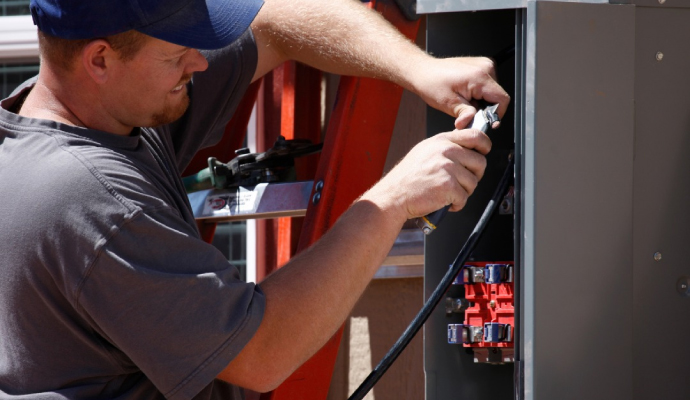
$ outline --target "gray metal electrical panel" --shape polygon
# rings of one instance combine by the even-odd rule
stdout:
[[[497,66],[499,81],[510,93],[513,101],[500,129],[490,134],[494,144],[486,174],[464,211],[449,215],[425,243],[425,288],[427,295],[435,288],[472,229],[494,189],[511,150],[516,151],[515,213],[494,217],[472,258],[476,261],[515,261],[515,362],[498,365],[475,363],[473,353],[461,345],[447,343],[446,325],[462,322],[462,316],[448,316],[440,306],[425,324],[424,339],[427,400],[454,399],[601,400],[689,399],[690,355],[690,277],[690,161],[690,77],[690,1],[671,0],[605,1],[418,0],[417,12],[427,14],[427,51],[440,57],[473,55],[492,56],[514,46],[515,56]],[[429,135],[453,128],[453,119],[430,109],[427,120]],[[451,288],[449,296],[462,297],[462,286]]]

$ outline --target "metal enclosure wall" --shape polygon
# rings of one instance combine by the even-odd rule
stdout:
[[[632,249],[632,205],[634,118],[634,6],[539,2],[528,4],[525,82],[524,176],[523,276],[523,302],[524,386],[526,399],[632,399],[632,393]]]
[[[690,4],[685,2],[686,8],[636,8],[635,103],[635,118],[633,216],[633,267],[631,272],[633,288],[633,384],[634,400],[653,399],[684,400],[690,398],[687,384],[690,373],[690,299],[688,290],[690,271],[690,211],[690,159],[687,155],[690,145],[690,55],[687,49],[690,30]],[[658,252],[661,258],[658,262],[653,255]],[[659,62],[659,53],[664,55]]]
[[[459,323],[438,309],[425,326],[425,366],[427,373],[427,399],[635,399],[690,399],[685,383],[690,375],[690,342],[683,335],[690,331],[690,268],[685,260],[690,259],[690,212],[690,158],[684,156],[690,148],[690,56],[686,48],[690,29],[690,4],[640,0],[637,4],[602,4],[598,2],[525,1],[521,6],[510,0],[502,11],[498,0],[486,2],[492,10],[482,11],[481,1],[443,1],[446,12],[438,14],[439,0],[419,0],[422,10],[428,10],[428,50],[438,55],[493,55],[514,41],[517,58],[507,66],[499,66],[499,80],[511,93],[514,112],[504,118],[504,125],[492,138],[496,143],[489,160],[489,171],[465,210],[447,219],[425,244],[425,291],[430,294],[476,222],[505,163],[504,157],[514,138],[517,158],[516,200],[519,207],[513,221],[496,215],[474,256],[477,260],[496,261],[515,260],[518,268],[518,361],[513,365],[476,365],[463,348],[446,344],[446,323]],[[432,110],[427,118],[429,135],[449,128],[452,121]],[[451,296],[462,291],[453,287]]]

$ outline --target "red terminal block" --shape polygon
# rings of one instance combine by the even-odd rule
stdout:
[[[476,349],[505,348],[513,348],[513,341],[515,328],[514,311],[514,284],[513,280],[514,262],[467,262],[456,282],[464,284],[465,288],[465,297],[472,305],[465,312],[464,326],[483,327],[484,331],[484,340],[470,343],[463,343],[463,346]]]

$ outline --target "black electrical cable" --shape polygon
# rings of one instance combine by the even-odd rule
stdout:
[[[402,335],[380,362],[363,382],[353,393],[348,400],[361,400],[373,387],[397,358],[402,351],[409,343],[429,317],[458,274],[462,269],[468,257],[472,253],[490,218],[501,201],[513,176],[514,166],[512,152],[507,166],[492,197],[475,227],[451,265],[448,271],[415,318]]]

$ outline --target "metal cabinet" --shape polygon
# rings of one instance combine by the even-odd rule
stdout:
[[[427,399],[523,399],[536,400],[599,399],[690,399],[685,383],[690,375],[690,341],[684,337],[690,330],[690,247],[686,243],[690,238],[690,158],[685,156],[690,147],[690,55],[686,48],[690,30],[690,1],[586,2],[471,0],[418,0],[417,12],[427,14],[427,50],[438,56],[493,55],[514,44],[515,58],[497,67],[500,82],[511,93],[512,103],[501,129],[491,134],[494,144],[486,176],[464,210],[449,217],[425,243],[425,282],[427,295],[433,290],[474,225],[493,190],[511,148],[516,154],[515,213],[511,217],[495,216],[473,257],[477,261],[515,260],[516,266],[516,314],[515,363],[502,365],[475,364],[467,349],[446,343],[446,326],[454,317],[448,317],[442,308],[437,309],[424,328]],[[430,109],[427,121],[429,135],[452,128],[452,119]],[[462,287],[450,289],[449,296],[462,296]]]

